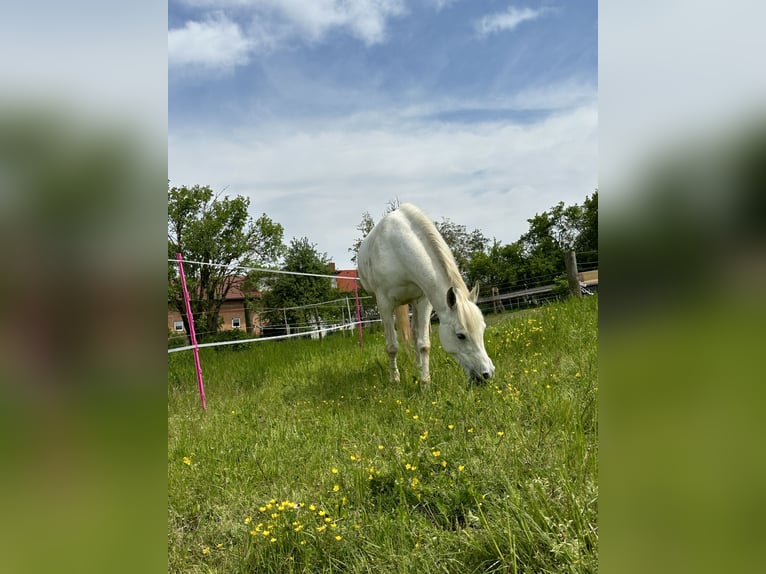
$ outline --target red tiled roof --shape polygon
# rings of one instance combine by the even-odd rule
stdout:
[[[242,284],[246,277],[242,276],[239,276],[234,278],[230,288],[226,295],[225,300],[242,300],[245,298],[245,294],[241,288]],[[249,295],[254,298],[260,298],[261,292],[253,290],[248,292],[248,296]]]

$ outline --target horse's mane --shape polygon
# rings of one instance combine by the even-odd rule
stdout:
[[[468,297],[468,290],[457,266],[454,256],[446,242],[434,224],[419,208],[412,204],[407,203],[400,206],[399,209],[406,214],[408,219],[413,223],[417,225],[424,235],[432,249],[433,253],[446,273],[450,284],[466,298]]]

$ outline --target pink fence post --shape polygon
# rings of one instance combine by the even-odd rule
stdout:
[[[363,348],[363,342],[362,325],[360,305],[358,291],[358,280],[354,280],[354,284],[355,298],[358,323],[358,330],[359,334],[360,348]]]
[[[182,263],[182,257],[181,253],[177,253],[177,257],[186,309],[191,338],[192,343],[199,390],[203,410],[207,410],[200,362],[199,357],[198,343],[197,343],[189,296]]]

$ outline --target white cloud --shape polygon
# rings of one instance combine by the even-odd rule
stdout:
[[[239,26],[221,14],[202,22],[188,21],[183,28],[171,29],[168,33],[168,66],[182,66],[195,65],[208,68],[229,69],[239,65],[246,64],[254,42],[244,36]]]
[[[377,221],[388,200],[394,197],[420,205],[434,219],[445,217],[509,244],[527,230],[527,219],[559,202],[580,203],[597,185],[597,108],[595,99],[584,105],[560,112],[534,124],[523,125],[501,122],[478,124],[429,124],[393,118],[383,124],[376,118],[352,118],[329,125],[309,127],[302,125],[248,131],[192,134],[175,132],[169,139],[169,176],[173,185],[208,184],[219,190],[228,186],[228,193],[251,196],[254,217],[264,211],[285,226],[286,236],[306,236],[343,266],[347,265],[348,247],[352,244],[362,212],[368,210]]]
[[[455,3],[459,0],[429,0],[429,3],[434,6],[434,7],[438,12],[445,8]]]
[[[265,23],[280,31],[281,38],[296,37],[309,42],[320,42],[331,32],[344,29],[369,46],[386,40],[386,26],[389,19],[405,14],[405,0],[356,0],[352,2],[342,0],[186,0],[187,4],[198,8],[235,11],[239,17],[248,17],[262,29]]]
[[[475,28],[479,35],[484,36],[503,31],[509,31],[514,29],[523,22],[534,20],[541,16],[545,11],[545,9],[534,10],[530,8],[518,8],[511,6],[506,11],[487,15],[483,17],[475,23]]]

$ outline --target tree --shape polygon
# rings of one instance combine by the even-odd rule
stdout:
[[[221,306],[237,277],[237,266],[264,266],[276,263],[284,250],[282,226],[274,222],[264,214],[255,223],[248,214],[249,200],[240,196],[231,199],[216,197],[210,187],[197,185],[190,187],[168,187],[168,258],[174,258],[179,251],[186,261],[197,261],[205,264],[184,263],[184,269],[191,301],[192,312],[199,332],[214,335],[220,326],[219,314]],[[168,304],[180,312],[188,335],[190,331],[177,268],[169,264],[168,279]]]
[[[361,238],[355,239],[353,246],[348,250],[353,254],[350,261],[356,263],[359,248],[366,237],[372,230],[375,226],[375,222],[367,210],[362,214],[362,220],[356,229],[362,233]],[[393,198],[388,201],[383,217],[394,211],[400,207],[400,202],[398,198]]]
[[[582,208],[582,219],[580,232],[575,242],[575,249],[582,252],[598,250],[598,189],[596,189],[593,194],[585,199]]]
[[[316,306],[310,307],[305,306],[327,301],[339,296],[339,292],[331,286],[331,279],[327,277],[317,277],[297,275],[279,274],[273,281],[269,290],[263,294],[263,303],[269,310],[263,314],[264,321],[271,325],[280,325],[286,322],[290,324],[306,324],[319,326],[324,321],[335,320],[340,313],[329,312]],[[326,253],[319,253],[316,248],[307,238],[293,239],[285,255],[282,271],[327,275],[332,275],[330,261]],[[297,310],[293,307],[304,307]]]
[[[478,229],[468,233],[466,226],[455,223],[446,218],[442,218],[442,222],[434,222],[436,227],[453,253],[458,267],[463,275],[464,279],[468,279],[468,270],[473,259],[481,254],[485,253],[489,240]]]
[[[504,291],[526,277],[526,263],[522,253],[522,247],[518,242],[503,245],[494,239],[492,246],[485,252],[476,253],[468,265],[466,272],[469,286],[477,282],[487,288],[495,287]]]
[[[374,227],[375,223],[368,211],[365,211],[362,216],[362,220],[356,228],[363,235],[359,238],[355,239],[353,246],[349,250],[352,254],[351,261],[356,263],[357,261],[358,252],[362,242]]]

